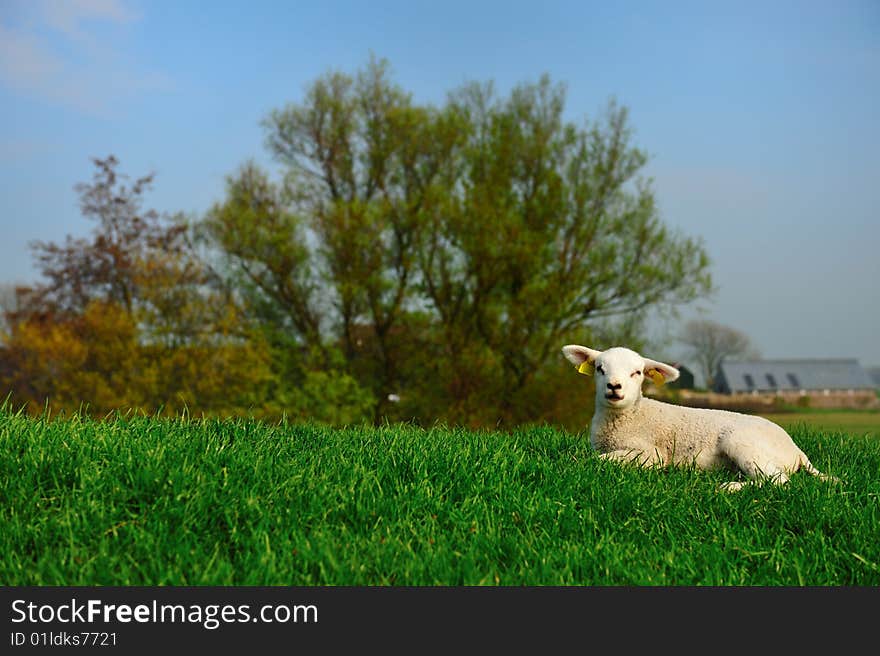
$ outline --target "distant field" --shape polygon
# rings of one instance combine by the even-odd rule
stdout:
[[[880,438],[880,412],[872,411],[838,411],[816,411],[789,413],[767,414],[761,415],[787,428],[793,428],[801,425],[825,431],[837,431],[857,435],[869,435],[876,438]]]
[[[0,411],[0,582],[5,585],[821,585],[878,586],[880,576],[880,440],[800,425],[792,434],[817,467],[844,479],[838,486],[798,474],[785,486],[750,487],[734,495],[716,490],[732,474],[684,469],[638,470],[598,460],[585,436],[544,427],[507,433],[401,427],[333,429],[298,426],[270,426],[248,421],[193,421],[134,418],[109,421],[32,419]]]

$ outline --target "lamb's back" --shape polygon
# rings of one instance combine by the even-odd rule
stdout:
[[[763,418],[723,410],[678,406],[648,398],[642,398],[636,412],[623,416],[599,421],[595,427],[592,439],[595,447],[600,451],[633,448],[645,443],[652,445],[667,463],[695,463],[702,468],[730,467],[731,463],[720,447],[720,441],[738,432],[763,433],[770,439],[777,430],[787,437],[781,428]]]

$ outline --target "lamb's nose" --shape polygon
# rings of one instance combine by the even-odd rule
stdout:
[[[608,382],[607,385],[608,389],[613,391],[617,390],[622,389],[622,384],[613,382]]]

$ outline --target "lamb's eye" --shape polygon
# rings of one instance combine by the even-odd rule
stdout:
[[[598,365],[597,364],[596,369],[599,373],[604,375],[605,371],[602,365]]]
[[[642,372],[638,370],[631,374],[631,377],[637,377],[637,376],[641,375]]]

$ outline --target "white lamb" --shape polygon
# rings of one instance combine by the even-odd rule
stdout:
[[[751,482],[769,480],[780,484],[787,481],[790,474],[800,469],[823,479],[834,479],[819,472],[781,427],[763,418],[728,411],[675,406],[642,396],[642,384],[646,375],[659,384],[676,380],[680,374],[677,369],[664,363],[644,358],[630,349],[618,347],[600,351],[577,345],[566,345],[562,350],[565,357],[575,365],[580,373],[596,376],[596,404],[590,432],[591,443],[604,459],[648,465],[692,464],[701,469],[726,468],[742,471]],[[746,483],[730,481],[722,487],[732,491],[741,489]]]

